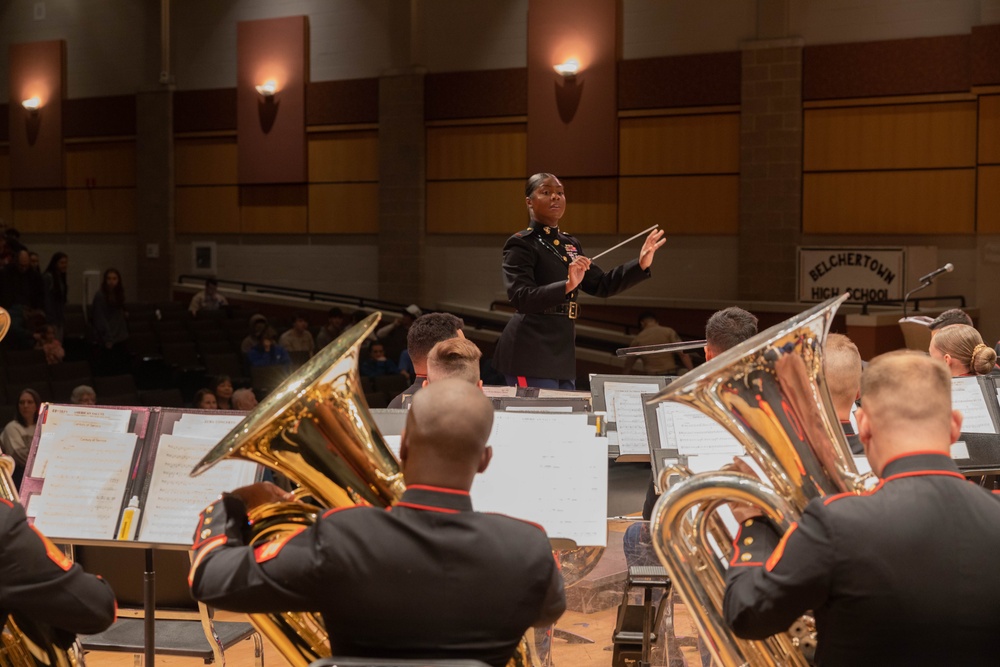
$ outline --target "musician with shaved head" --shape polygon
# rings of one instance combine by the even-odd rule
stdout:
[[[859,396],[862,372],[862,360],[856,346],[850,338],[842,334],[830,333],[827,338],[824,348],[824,374],[833,405],[839,421],[846,435],[852,454],[857,455],[863,454],[863,445],[855,432],[851,419],[851,412]]]
[[[881,482],[868,493],[835,495],[812,500],[799,521],[780,537],[767,519],[745,515],[753,510],[733,508],[742,523],[727,576],[724,610],[726,622],[740,638],[759,639],[784,631],[805,611],[814,610],[818,632],[817,663],[825,667],[845,665],[996,665],[1000,651],[1000,498],[966,480],[950,457],[950,447],[961,431],[962,415],[952,409],[949,370],[943,363],[915,351],[899,351],[875,358],[861,377],[861,406],[856,415],[864,451]]]
[[[329,635],[333,655],[399,659],[476,659],[497,667],[505,665],[528,627],[553,624],[565,609],[563,582],[542,528],[506,516],[473,512],[469,491],[476,475],[488,467],[493,452],[486,444],[493,424],[492,404],[475,385],[456,379],[441,379],[414,395],[401,441],[400,462],[408,486],[400,501],[389,510],[360,506],[329,510],[314,526],[256,549],[246,546],[247,509],[261,503],[287,497],[280,489],[263,482],[228,493],[204,511],[195,536],[195,555],[190,577],[193,596],[213,606],[240,612],[321,611]]]

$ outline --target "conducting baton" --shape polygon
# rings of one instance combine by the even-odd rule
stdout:
[[[706,346],[706,340],[700,340],[696,341],[685,341],[674,343],[641,346],[621,348],[616,351],[618,357],[634,356],[670,352],[680,351],[688,349],[702,348]]]
[[[646,234],[659,227],[657,224],[649,228],[612,247],[590,258],[593,261],[610,252]]]

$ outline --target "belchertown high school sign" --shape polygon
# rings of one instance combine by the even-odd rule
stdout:
[[[844,293],[850,293],[849,303],[862,303],[869,301],[901,300],[903,296],[905,253],[903,248],[843,247],[801,247],[799,251],[799,300],[803,302],[819,302]]]

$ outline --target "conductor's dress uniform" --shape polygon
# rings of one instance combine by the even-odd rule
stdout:
[[[541,379],[556,380],[550,388],[573,389],[576,376],[575,345],[575,319],[579,310],[576,301],[579,290],[597,297],[610,297],[650,277],[650,271],[641,269],[636,258],[606,273],[594,264],[586,273],[578,288],[567,294],[565,290],[569,263],[578,255],[584,255],[579,240],[555,227],[550,227],[533,220],[529,227],[511,236],[504,246],[503,275],[508,298],[517,311],[506,326],[497,344],[493,360],[494,369],[508,377],[508,384],[547,386]]]
[[[544,531],[536,525],[500,515],[474,512],[467,492],[413,484],[390,510],[359,506],[329,510],[313,527],[254,548],[246,546],[247,515],[242,500],[227,495],[203,511],[195,537],[195,555],[190,577],[194,597],[219,608],[242,612],[321,611],[334,655],[404,659],[476,659],[498,667],[505,665],[528,627],[554,623],[565,609],[563,582]]]
[[[754,518],[744,523],[734,543],[735,555],[728,569],[724,608],[726,622],[740,638],[759,639],[786,630],[797,616],[814,609],[818,632],[817,662],[824,667],[871,665],[963,665],[1000,665],[1000,498],[966,480],[949,456],[920,452],[889,461],[875,490],[862,495],[842,494],[812,500],[799,520],[780,538],[768,520]]]
[[[64,649],[71,645],[77,633],[93,634],[104,630],[114,622],[116,614],[116,601],[111,587],[99,577],[86,573],[80,566],[69,561],[58,548],[27,523],[23,506],[0,498],[0,625],[6,622],[8,614],[13,613],[62,631],[55,639]]]

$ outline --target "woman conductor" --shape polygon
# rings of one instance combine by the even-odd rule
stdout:
[[[565,211],[566,199],[562,183],[551,173],[538,173],[528,179],[526,187],[526,205],[531,219],[528,228],[510,236],[504,247],[503,274],[508,297],[517,311],[506,326],[497,345],[493,362],[496,370],[505,375],[508,385],[560,389],[574,389],[576,375],[574,321],[578,315],[577,295],[580,290],[598,297],[612,296],[646,279],[655,253],[665,242],[663,230],[655,230],[647,236],[638,257],[606,273],[585,257],[579,241],[559,229],[559,222]]]

